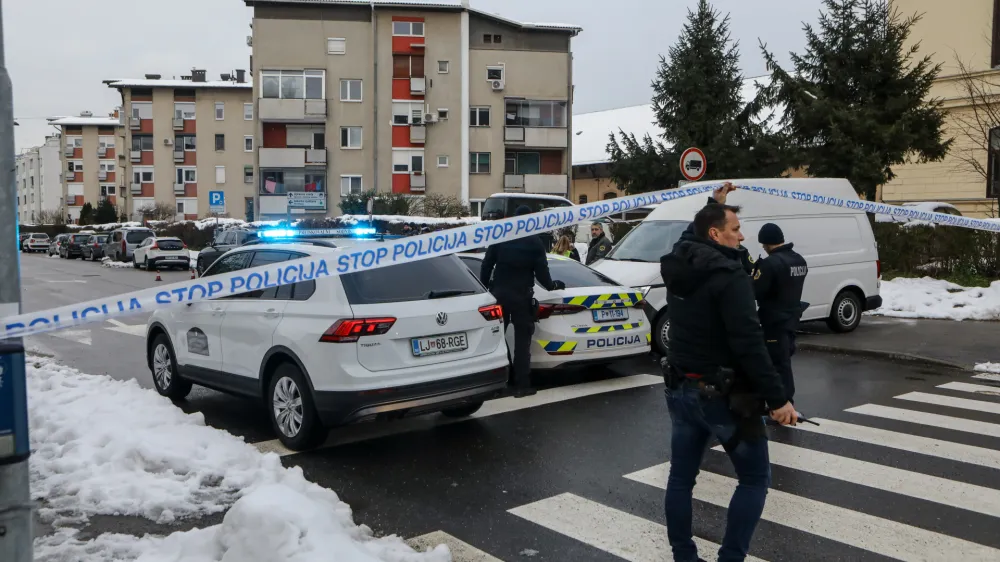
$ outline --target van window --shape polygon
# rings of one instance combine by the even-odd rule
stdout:
[[[142,242],[147,238],[154,236],[154,232],[147,230],[131,230],[126,232],[126,239],[127,243],[132,244],[137,244]]]
[[[565,283],[567,289],[586,287],[619,286],[619,284],[606,276],[570,258],[548,259],[548,265],[552,279],[557,279]]]
[[[494,197],[488,198],[484,204],[482,219],[487,220],[496,220],[514,216],[514,213],[518,207],[523,205],[529,207],[533,213],[546,209],[558,207],[571,206],[569,202],[556,199],[543,199],[526,196],[524,197]]]
[[[417,301],[427,299],[432,292],[453,291],[462,291],[468,294],[480,294],[486,291],[473,277],[468,274],[468,270],[455,255],[433,258],[366,271],[361,271],[340,276],[349,302],[354,305]]]
[[[685,221],[654,221],[646,220],[630,231],[612,250],[605,258],[611,260],[657,263],[663,255],[668,254],[690,223]]]

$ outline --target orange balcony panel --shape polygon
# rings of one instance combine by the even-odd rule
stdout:
[[[114,183],[116,180],[116,173],[114,172],[108,172],[107,177],[108,178],[101,183]]]
[[[143,134],[153,134],[153,119],[140,119],[140,129],[136,132]]]
[[[198,215],[196,214],[185,214],[184,216],[184,220],[196,220],[198,219]]]
[[[117,157],[116,149],[111,147],[109,147],[104,158],[105,159],[113,159]]]
[[[196,165],[197,163],[196,151],[184,151],[184,158],[183,165],[192,166]]]
[[[395,54],[407,54],[424,55],[425,49],[421,47],[414,48],[413,45],[416,44],[425,45],[425,37],[399,36],[392,36],[392,52]]]
[[[176,134],[181,132],[189,134],[196,134],[196,119],[184,119],[184,127],[182,131],[175,131]]]
[[[142,151],[140,160],[139,165],[154,165],[154,151]]]
[[[419,95],[415,95],[411,93],[409,78],[394,78],[392,82],[392,98],[395,100],[423,100],[425,96]]]
[[[112,195],[111,195],[107,197],[108,201],[113,205],[116,205],[116,196]]]
[[[186,183],[184,187],[184,197],[197,197],[198,193],[197,184],[195,183]]]
[[[410,140],[410,126],[392,126],[392,147],[397,148],[423,148],[424,144],[413,144]]]
[[[154,197],[154,183],[142,183],[141,186],[141,193],[137,196],[147,198]]]
[[[72,159],[82,159],[83,157],[83,149],[80,147],[76,148],[74,148]]]
[[[392,174],[392,193],[410,193],[410,175],[408,174]]]

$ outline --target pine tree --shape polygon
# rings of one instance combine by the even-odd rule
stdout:
[[[791,53],[794,72],[784,71],[762,43],[761,47],[772,73],[771,93],[785,108],[782,124],[795,146],[798,161],[806,166],[809,175],[820,177],[847,177],[864,198],[874,200],[877,188],[895,177],[891,167],[911,160],[919,162],[938,161],[944,158],[952,141],[941,136],[945,113],[939,100],[929,99],[930,89],[941,68],[927,57],[913,61],[920,44],[907,46],[910,30],[920,16],[901,17],[888,0],[825,0],[817,30],[806,24],[806,49],[802,55]]]
[[[88,225],[93,223],[94,208],[90,202],[86,202],[81,208],[80,213],[78,220],[78,224],[83,225]]]
[[[100,224],[115,223],[118,217],[117,211],[114,205],[106,198],[100,201],[94,213],[93,223]]]
[[[736,177],[775,177],[787,170],[789,161],[784,137],[769,131],[760,118],[762,111],[769,103],[765,90],[759,89],[751,100],[741,99],[743,77],[739,69],[739,52],[729,33],[729,17],[721,17],[706,0],[700,0],[695,11],[690,11],[677,43],[669,49],[667,57],[661,56],[659,69],[652,85],[654,92],[652,103],[657,123],[662,130],[659,141],[648,137],[641,140],[620,131],[621,141],[612,133],[607,149],[611,157],[611,177],[622,190],[631,193],[662,189],[676,184],[681,177],[678,167],[680,151],[693,146],[702,149],[708,158],[705,179]]]

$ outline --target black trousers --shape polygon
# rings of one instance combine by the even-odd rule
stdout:
[[[776,329],[769,329],[765,328],[764,332],[766,345],[773,364],[781,378],[788,400],[793,402],[795,387],[791,363],[791,358],[795,352],[795,340],[796,336],[794,330],[782,328]]]
[[[535,318],[536,312],[532,302],[532,296],[529,292],[523,294],[514,292],[494,289],[493,293],[503,310],[505,332],[509,325],[514,324],[513,368],[510,381],[511,385],[521,387],[530,387],[530,370],[531,340],[535,327]]]

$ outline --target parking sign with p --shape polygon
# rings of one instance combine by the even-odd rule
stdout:
[[[225,213],[225,197],[223,191],[209,191],[209,205],[211,213]]]

